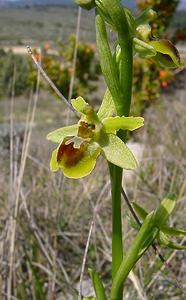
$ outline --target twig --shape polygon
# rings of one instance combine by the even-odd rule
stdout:
[[[81,300],[82,299],[81,294],[82,296],[82,285],[83,279],[85,268],[87,256],[88,251],[90,242],[90,240],[94,226],[95,222],[94,218],[91,222],[91,223],[89,231],[87,240],[85,249],[83,259],[81,271],[80,278],[79,287],[78,296],[78,300]]]
[[[72,65],[72,74],[70,82],[69,92],[68,99],[68,103],[71,100],[72,96],[73,89],[74,85],[75,77],[76,68],[77,54],[79,38],[80,28],[81,14],[82,10],[81,7],[78,7],[78,13],[76,29],[76,35],[74,51]]]
[[[72,106],[59,90],[52,81],[43,69],[41,65],[37,60],[34,55],[32,50],[30,46],[28,44],[27,48],[28,52],[30,55],[32,59],[36,65],[38,69],[45,79],[49,84],[51,87],[62,101],[65,102],[65,103],[70,110],[78,116],[77,112],[75,110]]]
[[[166,264],[162,265],[159,271],[155,274],[154,278],[152,278],[152,279],[148,284],[146,288],[149,289],[157,278],[158,276],[161,272],[162,271],[165,269],[167,263],[170,267],[170,263],[172,259],[173,259],[176,254],[177,250],[174,250],[171,254],[166,261]],[[184,237],[181,242],[182,245],[185,242],[186,238],[186,237]],[[186,294],[183,288],[181,286],[181,288],[179,287],[182,291],[184,294],[185,296]],[[177,279],[176,277],[176,281],[179,286],[180,284]],[[172,266],[171,267],[172,269]]]

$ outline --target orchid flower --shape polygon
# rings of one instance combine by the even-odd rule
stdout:
[[[140,117],[130,117],[120,116],[102,118],[93,109],[82,97],[79,97],[71,101],[72,106],[81,116],[81,118],[77,124],[61,128],[58,129],[48,134],[47,139],[59,144],[57,148],[53,151],[50,166],[51,170],[55,172],[61,169],[65,176],[71,178],[80,178],[86,176],[91,173],[95,166],[97,157],[100,155],[104,156],[106,160],[124,169],[135,169],[137,165],[134,157],[132,153],[125,143],[116,135],[119,129],[132,131],[143,126],[144,119]]]

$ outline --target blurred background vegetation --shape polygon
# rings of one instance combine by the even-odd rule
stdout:
[[[85,179],[78,181],[64,179],[62,174],[52,174],[49,169],[49,163],[52,146],[46,139],[46,135],[49,131],[73,122],[73,118],[45,81],[41,80],[39,93],[37,89],[37,71],[26,51],[26,44],[32,45],[36,57],[60,91],[68,98],[71,77],[74,71],[72,66],[77,18],[77,7],[61,6],[27,6],[21,7],[1,7],[0,12],[0,166],[0,227],[1,231],[0,242],[0,286],[1,296],[6,298],[9,275],[10,244],[13,212],[15,208],[15,194],[19,194],[16,234],[15,253],[12,284],[13,296],[20,300],[30,299],[69,300],[77,298],[77,289],[85,246],[92,217],[92,209],[97,204],[96,229],[93,233],[89,248],[87,265],[95,267],[109,288],[110,259],[111,243],[110,239],[111,223],[110,190],[106,164],[100,159],[94,173]],[[134,151],[140,164],[135,173],[127,171],[124,184],[130,199],[140,203],[148,209],[153,209],[167,193],[174,192],[179,199],[176,213],[170,224],[185,228],[185,218],[186,184],[185,176],[186,172],[186,141],[186,108],[185,104],[186,88],[186,73],[184,67],[180,70],[166,70],[149,60],[143,60],[135,55],[134,62],[134,77],[132,114],[145,116],[145,127],[130,137],[129,145]],[[184,289],[186,277],[185,252],[170,252],[161,248],[164,257],[172,262],[174,273],[164,267],[152,251],[139,263],[128,281],[124,299],[149,299],[176,300],[185,299],[183,290],[178,287],[175,276]],[[80,35],[78,46],[73,97],[81,95],[99,107],[106,86],[101,75],[95,42],[94,19],[94,12],[83,11],[81,16]],[[158,12],[153,31],[154,36],[167,37],[175,43],[181,51],[182,61],[186,61],[186,11],[176,10],[180,1],[152,0],[136,0],[135,14],[150,6]],[[131,215],[123,205],[123,214],[126,248],[130,243],[134,235],[126,219]],[[90,291],[91,284],[85,271],[83,292]],[[20,172],[23,168],[20,187]]]

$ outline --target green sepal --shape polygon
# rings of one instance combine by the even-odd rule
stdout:
[[[132,204],[132,206],[136,213],[139,218],[144,221],[144,220],[148,214],[148,212],[138,204],[134,202],[130,203]]]
[[[120,138],[113,134],[106,134],[102,133],[100,137],[98,142],[100,146],[102,149],[102,153],[108,161],[124,169],[134,169],[138,166],[137,165],[136,161],[131,151],[124,143]]]
[[[117,116],[115,117],[111,117],[103,119],[102,123],[103,123],[105,131],[108,133],[114,133],[121,129],[124,130],[128,130],[132,131],[143,126],[144,124],[144,119],[141,117],[126,117],[122,116],[122,117]]]
[[[94,7],[95,7],[95,1],[93,0],[75,0],[75,3],[81,6],[82,8],[90,10],[91,9]]]
[[[169,248],[179,250],[185,250],[186,248],[186,246],[178,245],[180,244],[175,243],[167,238],[166,234],[165,234],[162,232],[160,232],[159,235],[159,239],[160,243]]]
[[[98,300],[96,298],[92,296],[87,296],[89,297],[84,297],[83,300]]]
[[[106,297],[104,287],[97,273],[93,270],[89,268],[88,270],[91,278],[92,280],[93,285],[95,293],[96,293],[96,299],[99,300],[106,300]]]
[[[177,49],[172,43],[171,41],[165,39],[161,39],[161,40],[150,41],[149,44],[154,47],[157,53],[157,55],[153,58],[157,61],[163,66],[165,67],[172,68],[180,67],[181,66],[180,57],[179,53]]]
[[[186,230],[183,230],[172,227],[164,226],[165,227],[161,227],[161,231],[166,234],[168,235],[175,236],[186,236]]]
[[[170,195],[163,199],[159,207],[156,211],[154,215],[154,225],[158,227],[161,231],[161,228],[165,226],[168,219],[170,215],[174,209],[176,204],[176,199],[175,195]]]
[[[61,143],[65,137],[70,136],[76,136],[78,131],[78,124],[74,124],[76,125],[73,125],[65,127],[60,128],[55,130],[51,132],[47,135],[47,140],[49,140],[55,143]]]
[[[96,113],[92,107],[92,106],[87,103],[82,97],[77,97],[76,99],[72,99],[71,102],[72,105],[74,109],[78,112],[83,116],[86,116],[86,119],[90,122],[97,122],[99,121]]]
[[[147,43],[137,38],[134,38],[133,40],[133,44],[134,48],[139,54],[142,57],[152,57],[156,55],[157,53],[155,49],[152,45],[149,45],[149,43]]]
[[[101,120],[105,118],[110,117],[115,113],[116,113],[116,111],[114,103],[110,92],[109,89],[107,89],[104,96],[102,103],[99,109],[97,114],[99,119]]]

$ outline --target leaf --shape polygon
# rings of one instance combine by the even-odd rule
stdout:
[[[128,147],[124,144],[120,138],[113,134],[102,134],[98,142],[106,159],[110,162],[124,169],[134,169],[138,166],[137,165],[136,161],[132,153]]]
[[[145,235],[144,239],[141,244],[141,248],[139,252],[139,256],[140,258],[143,254],[153,242],[158,235],[159,231],[159,229],[157,227],[151,226],[153,224],[153,220],[152,218],[151,223],[149,223],[149,231],[147,231],[146,236]]]
[[[176,204],[176,200],[177,200],[175,196],[174,195],[170,195],[163,199],[159,207],[156,211],[154,217],[154,222],[155,226],[156,226],[161,229],[166,223],[170,215],[174,209]]]
[[[96,295],[96,299],[99,300],[106,300],[106,297],[104,288],[102,283],[99,277],[95,271],[91,269],[88,270],[93,283],[94,288]]]
[[[120,111],[120,105],[123,101],[123,95],[122,95],[120,83],[118,70],[116,62],[112,55],[108,41],[108,39],[104,21],[100,15],[96,15],[96,36],[98,51],[99,53],[102,72],[104,76],[106,83],[111,94],[115,105],[116,111]],[[108,5],[107,1],[103,4]]]
[[[121,129],[124,130],[128,130],[132,131],[143,126],[144,124],[144,119],[141,117],[127,117],[123,116],[121,117],[117,116],[115,117],[111,117],[103,119],[102,123],[103,123],[105,131],[108,133],[114,133],[119,130]]]
[[[73,125],[65,127],[60,128],[55,130],[51,132],[47,135],[47,139],[53,142],[57,143],[61,143],[65,137],[70,136],[76,136],[78,131],[78,124],[74,124],[76,125]]]
[[[99,119],[101,120],[105,118],[110,117],[115,113],[116,113],[116,111],[114,103],[110,92],[109,89],[107,89],[104,96],[102,103],[99,109],[97,114]]]
[[[164,39],[160,39],[162,40],[157,40],[149,42],[150,45],[154,47],[157,52],[157,54],[155,58],[162,66],[173,68],[182,66],[181,65],[180,60],[180,56],[178,51],[176,47],[173,45],[171,41]]]
[[[90,174],[93,169],[94,169],[98,155],[99,155],[101,150],[98,144],[94,142],[95,143],[87,143],[87,144],[84,151],[82,152],[82,156],[79,157],[78,161],[76,161],[76,154],[73,162],[71,163],[71,159],[69,156],[68,161],[64,155],[61,160],[58,164],[59,167],[63,172],[66,177],[75,179],[84,177]],[[74,149],[74,151],[78,151],[80,149]],[[72,152],[71,150],[70,153]],[[55,168],[55,163],[54,166]]]
[[[186,248],[186,246],[183,246],[173,242],[174,241],[169,240],[166,235],[162,232],[160,232],[159,235],[159,239],[162,244],[167,247],[172,249],[181,250],[185,250]]]
[[[144,220],[148,214],[148,212],[143,208],[141,206],[134,202],[131,203],[133,208],[138,216],[141,220]]]
[[[183,230],[172,227],[170,227],[164,226],[166,227],[161,227],[161,231],[166,234],[168,235],[175,236],[186,236],[186,230]]]

